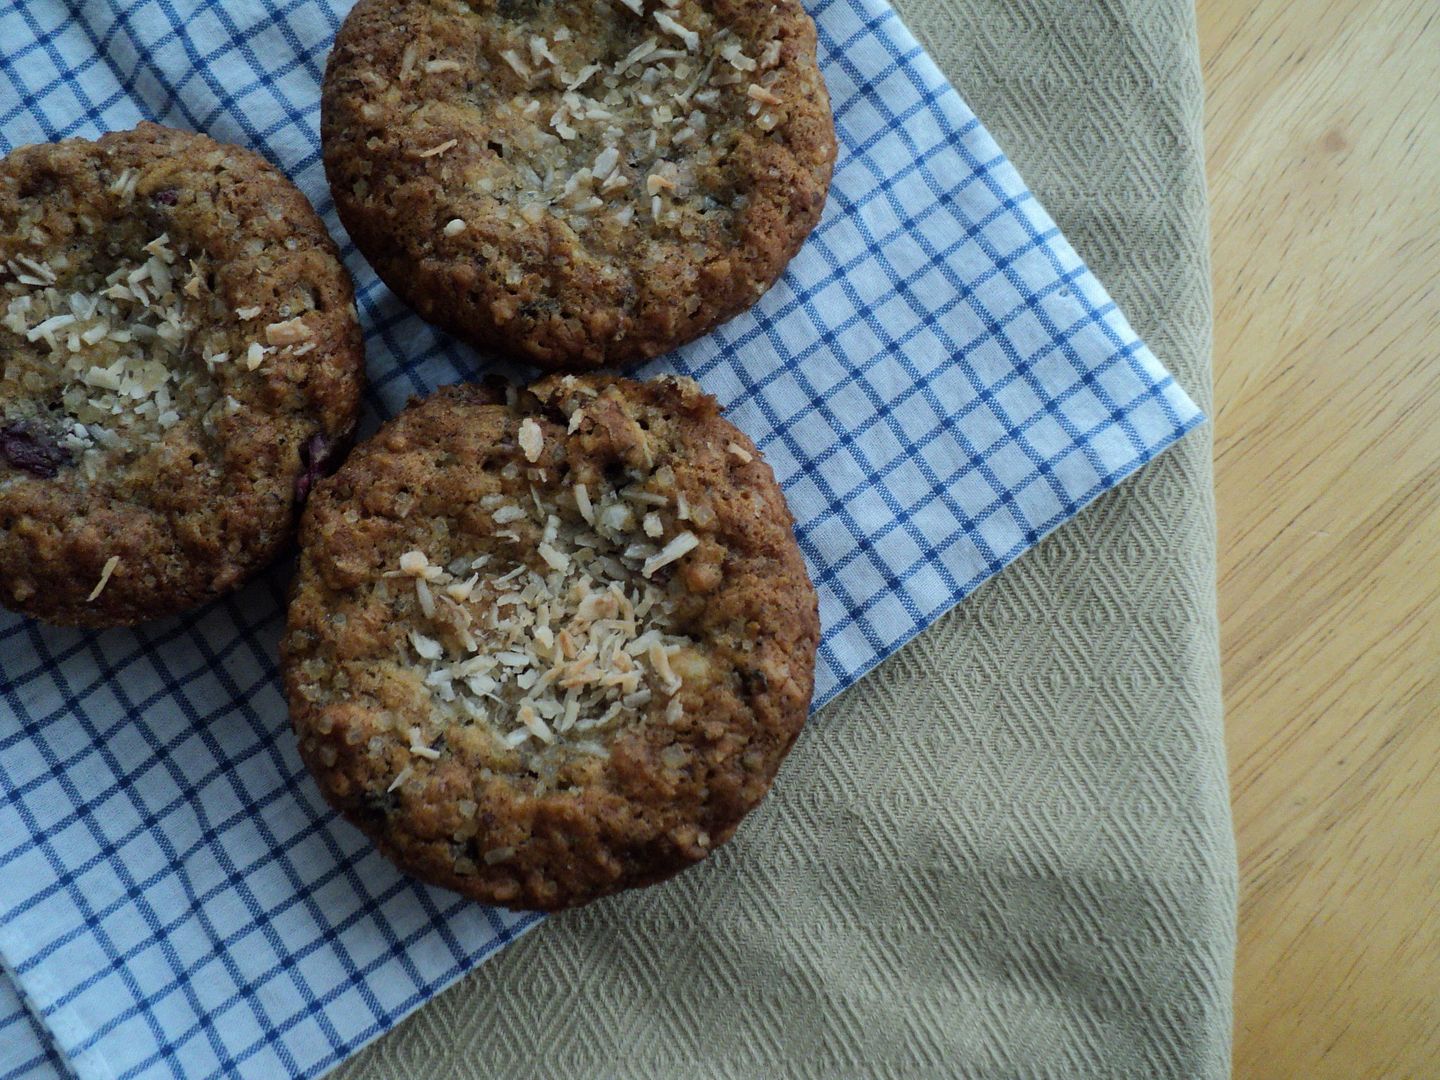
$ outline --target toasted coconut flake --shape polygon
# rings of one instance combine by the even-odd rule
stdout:
[[[748,86],[746,93],[748,97],[763,104],[776,105],[783,104],[783,99],[766,87],[753,83]]]
[[[152,255],[159,257],[167,264],[172,264],[175,260],[175,255],[169,246],[169,238],[168,233],[164,233],[144,245],[143,250]],[[24,255],[19,258],[25,259]]]
[[[404,82],[408,80],[414,71],[418,52],[418,44],[412,41],[408,44],[403,52],[398,75],[399,81]]]
[[[663,682],[667,695],[672,695],[677,692],[681,685],[681,681],[670,667],[668,655],[663,645],[658,640],[651,643],[648,650],[648,658],[653,669]]]
[[[26,333],[27,341],[36,342],[43,338],[52,339],[57,331],[65,329],[79,321],[74,314],[65,313],[53,316],[43,321],[32,328]]]
[[[576,91],[595,75],[604,70],[600,65],[590,64],[582,68],[566,86],[567,91]]]
[[[296,344],[311,336],[311,330],[302,315],[288,320],[269,324],[266,328],[266,340],[270,345],[279,346]]]
[[[672,538],[659,552],[645,560],[641,574],[648,579],[658,570],[676,561],[699,545],[699,539],[691,532],[685,531]]]
[[[22,283],[41,285],[54,285],[58,279],[52,268],[46,263],[40,262],[24,255],[17,255],[15,262],[33,271],[34,276]]]
[[[595,519],[595,512],[585,484],[577,483],[574,487],[574,495],[578,509],[585,521],[593,526]]]
[[[501,57],[522,79],[529,80],[533,73],[514,49],[506,49],[501,52]]]
[[[732,42],[721,47],[719,53],[729,64],[737,70],[745,72],[754,71],[757,67],[757,61],[746,56],[740,43]]]
[[[415,578],[415,586],[417,594],[417,599],[422,612],[427,617],[434,617],[436,609],[434,598],[428,584],[424,578]]]
[[[546,563],[554,570],[561,571],[568,569],[570,558],[549,544],[543,542],[538,545],[537,552]]]
[[[616,75],[624,74],[630,67],[646,58],[658,49],[658,42],[652,36],[630,51],[625,58],[618,62],[614,70]],[[644,13],[640,10],[639,15]]]
[[[455,147],[458,143],[458,139],[452,138],[419,153],[415,156],[422,159],[440,155]]]
[[[601,482],[598,497],[584,484],[573,485],[574,507],[554,505],[533,485],[526,505],[496,492],[481,498],[481,507],[493,516],[529,518],[531,500],[539,539],[529,539],[539,563],[523,562],[479,585],[477,574],[468,582],[451,582],[426,619],[441,630],[416,627],[410,639],[438,708],[442,702],[468,723],[485,723],[505,747],[518,748],[532,739],[543,748],[585,733],[609,731],[625,710],[640,711],[650,703],[651,685],[673,696],[682,683],[669,658],[689,640],[671,635],[666,628],[675,606],[664,590],[641,579],[641,561],[679,557],[686,542],[659,553],[650,544],[625,546],[624,534],[638,519],[625,504],[638,495],[664,503],[665,497],[632,484],[622,493]],[[432,561],[407,558],[418,585]],[[448,568],[456,573],[489,557],[452,559]],[[673,486],[673,473],[658,480]],[[646,523],[653,533],[659,518]]]
[[[533,463],[539,460],[543,450],[544,440],[543,434],[537,422],[532,418],[527,417],[520,425],[518,439],[519,444],[527,460]]]
[[[424,659],[431,660],[436,660],[444,655],[444,649],[441,643],[417,631],[412,630],[409,634],[409,639],[417,654]]]
[[[474,574],[466,580],[448,583],[445,587],[446,594],[454,601],[461,602],[469,600],[479,579],[479,574]]]
[[[410,740],[409,751],[412,755],[430,760],[438,760],[442,753],[424,742],[421,730],[418,726],[411,726],[408,733]]]
[[[559,61],[550,50],[548,43],[543,36],[532,35],[528,43],[532,61],[538,68],[543,62],[558,65]]]
[[[667,32],[680,38],[685,44],[688,50],[693,52],[698,50],[700,43],[700,37],[698,33],[685,27],[667,13],[657,10],[654,14],[655,20],[660,27]]]
[[[432,567],[424,552],[417,550],[412,550],[404,553],[400,556],[399,563],[400,570],[405,574],[416,577],[427,577],[440,568]]]
[[[595,177],[606,178],[614,171],[620,160],[620,152],[616,147],[610,146],[603,150],[596,158],[591,171]]]
[[[537,712],[532,703],[526,703],[521,705],[517,712],[517,717],[529,732],[547,744],[555,742],[555,736],[553,732]]]
[[[138,180],[138,176],[133,169],[125,168],[109,186],[109,192],[125,196],[133,195]]]
[[[99,580],[87,597],[87,602],[94,602],[102,593],[120,562],[120,555],[111,555],[104,564]]]

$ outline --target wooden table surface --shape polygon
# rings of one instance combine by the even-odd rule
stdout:
[[[1207,126],[1216,302],[1216,443],[1221,617],[1228,734],[1242,879],[1236,989],[1236,1078],[1440,1077],[1440,2],[1428,0],[1198,0],[1200,38],[1208,95]]]

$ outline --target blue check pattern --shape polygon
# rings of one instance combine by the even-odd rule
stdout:
[[[0,1077],[313,1077],[347,1057],[537,921],[468,903],[400,877],[324,805],[297,758],[275,669],[288,567],[197,613],[127,631],[81,634],[0,614]],[[813,5],[842,148],[826,217],[782,280],[753,310],[652,368],[695,375],[757,441],[786,489],[823,609],[817,704],[828,701],[1044,536],[1202,420],[1198,411],[1133,331],[964,103],[882,0],[819,0]],[[23,0],[0,7],[0,148],[124,128],[148,117],[256,148],[287,171],[340,233],[319,163],[317,94],[327,48],[349,4],[335,0]],[[437,385],[480,375],[486,362],[408,313],[347,244],[369,348],[368,428]]]

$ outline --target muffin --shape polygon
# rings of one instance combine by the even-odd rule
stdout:
[[[48,622],[100,627],[129,624],[191,608],[235,589],[291,541],[300,506],[316,476],[337,459],[356,423],[363,377],[363,351],[350,282],[327,231],[301,192],[256,153],[149,123],[99,138],[22,147],[0,162],[0,603]]]
[[[453,386],[407,409],[316,488],[301,527],[301,558],[282,650],[282,667],[300,751],[326,798],[404,870],[426,881],[505,907],[554,910],[671,876],[722,845],[766,792],[809,711],[819,630],[816,602],[782,493],[754,446],[690,380],[552,376],[524,392]]]
[[[341,220],[383,280],[421,315],[479,347],[497,350],[548,370],[582,370],[633,363],[672,350],[749,307],[772,285],[820,218],[835,155],[835,135],[826,90],[815,60],[815,27],[798,0],[666,0],[474,0],[360,0],[342,26],[327,66],[322,99],[323,158]]]

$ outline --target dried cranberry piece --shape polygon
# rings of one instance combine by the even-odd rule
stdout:
[[[49,434],[32,422],[13,422],[0,428],[0,455],[13,467],[44,479],[49,479],[57,476],[60,466],[70,463],[70,453],[67,449],[57,444]]]
[[[321,479],[334,471],[339,462],[338,445],[323,433],[317,433],[309,438],[301,449],[302,472],[297,476],[295,483],[295,495],[297,502],[304,503],[316,483]]]

